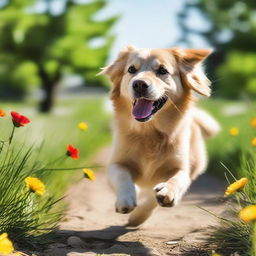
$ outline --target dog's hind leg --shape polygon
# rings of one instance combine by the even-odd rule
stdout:
[[[152,190],[144,190],[146,189],[139,191],[139,196],[138,205],[135,209],[131,214],[128,221],[128,226],[138,226],[144,222],[151,214],[153,210],[157,205],[157,203],[156,199]]]

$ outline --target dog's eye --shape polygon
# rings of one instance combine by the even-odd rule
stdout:
[[[133,74],[137,72],[136,68],[133,66],[131,66],[128,68],[128,72],[131,74]]]
[[[161,65],[157,71],[157,74],[162,75],[164,75],[168,73],[168,71],[162,66]]]

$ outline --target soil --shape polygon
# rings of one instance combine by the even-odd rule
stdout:
[[[114,209],[115,197],[108,184],[104,170],[96,173],[96,181],[83,180],[71,187],[68,192],[67,201],[69,208],[58,232],[60,239],[57,243],[51,244],[41,255],[51,256],[100,255],[130,255],[134,256],[141,255],[158,255],[162,256],[169,255],[185,255],[189,256],[198,255],[198,256],[209,255],[211,249],[206,249],[204,239],[211,226],[217,225],[217,219],[207,212],[198,207],[201,207],[220,216],[224,209],[223,198],[223,192],[225,188],[225,184],[216,178],[208,174],[204,174],[195,181],[181,203],[177,206],[173,208],[168,208],[158,207],[153,214],[143,225],[138,228],[129,228],[125,226],[129,215],[115,213]],[[97,157],[98,164],[105,164],[109,155],[109,148],[105,148]]]

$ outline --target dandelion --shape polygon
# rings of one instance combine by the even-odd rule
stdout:
[[[78,128],[83,131],[87,131],[88,130],[88,126],[85,122],[81,122],[78,124]]]
[[[238,136],[239,134],[239,129],[235,127],[232,127],[229,131],[230,135],[233,136]]]
[[[90,169],[83,168],[85,169],[83,169],[84,177],[89,179],[90,180],[94,181],[95,180],[95,176],[93,171]]]
[[[256,219],[256,205],[250,205],[242,209],[239,213],[239,218],[243,221],[247,223],[252,222],[250,221],[255,221]]]
[[[14,250],[14,249],[13,245],[11,241],[8,237],[8,234],[6,233],[4,233],[0,235],[0,254],[3,255],[7,255],[11,254]]]
[[[74,159],[78,159],[79,157],[79,150],[71,145],[72,144],[68,144],[67,149],[67,150],[66,154],[72,158]]]
[[[256,117],[254,117],[251,121],[251,126],[254,128],[256,128]]]
[[[252,146],[256,147],[256,137],[254,137],[251,142]]]
[[[14,112],[12,110],[11,114],[13,123],[15,127],[20,127],[25,125],[26,124],[30,123],[30,120],[26,117],[23,115],[18,114],[20,113]]]
[[[2,117],[6,116],[6,114],[4,110],[0,109],[0,117]]]
[[[26,186],[30,191],[35,193],[39,195],[43,195],[45,192],[45,187],[44,183],[43,183],[37,178],[29,176],[30,177],[26,177],[25,180]]]
[[[240,179],[233,183],[228,186],[225,192],[225,196],[228,196],[235,193],[236,192],[240,190],[247,184],[248,180],[246,177],[244,177]]]

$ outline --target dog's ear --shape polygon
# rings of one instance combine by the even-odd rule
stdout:
[[[119,96],[120,94],[120,84],[124,73],[124,69],[128,58],[129,53],[136,49],[132,46],[127,46],[121,50],[118,55],[117,59],[111,64],[101,69],[103,70],[97,75],[101,75],[103,74],[107,75],[113,84],[113,86],[111,92],[111,99],[113,99]]]
[[[179,66],[180,74],[183,85],[188,87],[188,88],[192,89],[198,93],[205,96],[210,96],[211,91],[210,87],[211,83],[204,73],[201,63],[212,53],[213,49],[182,49],[176,48],[171,50],[172,51],[176,59]]]

